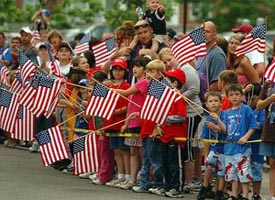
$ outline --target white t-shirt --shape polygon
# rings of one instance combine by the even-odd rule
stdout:
[[[245,54],[246,58],[247,56],[248,58],[249,59],[252,66],[255,66],[253,65],[263,62],[264,64],[264,54],[257,51],[258,50],[254,50],[250,52]]]

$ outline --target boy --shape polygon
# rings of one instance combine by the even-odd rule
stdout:
[[[203,185],[197,197],[198,200],[202,200],[206,198],[213,198],[217,200],[224,199],[223,189],[224,187],[224,168],[225,164],[224,159],[224,144],[220,143],[211,143],[209,146],[209,153],[205,163],[206,167]],[[222,141],[226,140],[225,139],[226,134],[222,132],[217,124],[217,121],[213,120],[211,116],[207,116],[206,119],[204,127],[203,125],[202,139],[212,139]],[[210,91],[205,94],[205,100],[206,106],[211,113],[215,113],[219,118],[223,119],[226,111],[220,111],[221,101],[222,103],[222,97],[220,93],[215,91]],[[212,174],[217,176],[217,194],[214,193],[210,184]]]
[[[138,185],[133,187],[132,189],[134,192],[143,193],[149,192],[149,189],[154,189],[153,193],[165,196],[165,191],[163,188],[164,185],[163,180],[163,168],[161,160],[162,159],[161,148],[161,142],[149,137],[155,132],[157,128],[156,123],[148,120],[143,120],[142,123],[140,135],[142,139],[143,155],[143,162],[142,167],[140,173],[140,180],[138,181]],[[158,60],[153,60],[146,65],[146,69],[148,76],[160,80],[162,77],[161,73],[163,73],[165,67],[162,61]],[[151,167],[153,168],[154,188],[152,188],[150,181],[150,171]],[[129,117],[139,116],[139,113],[132,113]]]
[[[237,76],[235,72],[231,70],[224,70],[219,74],[218,81],[218,88],[221,92],[222,90],[222,104],[220,109],[222,110],[226,110],[232,107],[232,105],[230,101],[228,99],[224,93],[226,88],[229,84],[233,84],[238,82],[237,80]]]
[[[180,143],[174,140],[175,137],[187,137],[186,111],[185,100],[179,94],[179,98],[173,102],[167,118],[164,124],[156,127],[154,132],[153,137],[158,136],[161,142],[162,154],[162,161],[164,176],[165,183],[164,188],[157,190],[159,191],[149,190],[153,193],[159,194],[161,190],[166,191],[165,194],[167,197],[176,198],[180,198],[184,196],[179,191],[180,186],[179,165],[179,156],[178,151],[179,147],[186,144],[181,142]],[[176,69],[172,71],[167,71],[163,73],[170,79],[172,86],[178,90],[180,90],[186,79],[185,74],[182,70]]]
[[[253,193],[252,200],[259,200],[261,199],[260,195],[262,176],[264,158],[261,154],[260,156],[259,153],[260,143],[252,143],[251,146],[252,150],[251,161],[251,169],[253,180]],[[246,99],[248,103],[253,110],[253,112],[257,121],[258,128],[256,129],[255,133],[251,136],[250,140],[256,140],[260,139],[262,130],[263,128],[265,117],[265,109],[259,110],[256,109],[257,103],[258,102],[261,89],[261,85],[256,83],[254,83],[251,91],[246,94]]]
[[[220,127],[222,131],[227,132],[226,138],[226,142],[229,142],[224,145],[225,163],[226,163],[225,170],[225,180],[228,182],[232,182],[232,195],[230,198],[233,200],[237,199],[238,195],[238,184],[240,183],[242,187],[243,195],[242,199],[244,200],[248,199],[249,183],[252,179],[251,172],[250,160],[251,154],[251,146],[246,143],[257,128],[256,120],[252,110],[249,106],[242,103],[243,93],[242,86],[239,84],[232,84],[227,87],[226,95],[232,104],[232,109],[227,110],[223,123],[218,116],[213,115],[212,117],[217,119]]]

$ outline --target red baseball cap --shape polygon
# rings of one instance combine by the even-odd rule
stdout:
[[[253,30],[253,26],[252,26],[249,24],[244,24],[240,26],[232,29],[232,32],[236,33],[240,32],[249,33]]]
[[[171,71],[165,71],[164,74],[165,75],[169,77],[173,77],[175,78],[180,82],[182,83],[180,84],[184,84],[186,82],[186,78],[185,74],[182,70],[178,69],[175,69]]]
[[[112,61],[112,65],[111,63],[112,67],[118,66],[121,67],[121,68],[126,70],[127,68],[127,62],[124,58],[120,57],[118,58],[117,58],[113,60]]]

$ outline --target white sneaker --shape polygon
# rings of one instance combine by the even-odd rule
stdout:
[[[133,188],[132,187],[136,186],[134,185],[136,184],[130,181],[126,181],[128,182],[122,185],[121,186],[120,188],[125,190],[129,190]]]
[[[88,178],[92,181],[96,179],[97,179],[96,173],[89,175],[89,177]]]
[[[102,182],[96,178],[97,179],[92,180],[93,184],[100,185],[104,185],[104,183]]]
[[[79,174],[79,178],[85,179],[89,179],[89,177],[91,173],[88,172],[86,173]]]
[[[114,179],[112,180],[111,181],[106,183],[107,186],[109,186],[113,187],[117,184],[125,180],[121,179]]]

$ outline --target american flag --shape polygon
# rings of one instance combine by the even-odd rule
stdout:
[[[11,91],[15,93],[20,94],[21,90],[23,89],[22,84],[22,80],[21,75],[18,71],[15,75],[15,77],[12,83],[10,90]]]
[[[15,124],[15,128],[13,133],[11,133],[11,137],[17,139],[25,141],[32,141],[34,136],[34,116],[26,107],[22,106],[20,106],[19,111],[17,114],[17,116]]]
[[[22,80],[23,85],[24,85],[27,79],[31,77],[34,73],[36,69],[37,68],[29,58],[24,54],[22,50],[20,50],[19,53],[19,61],[20,69]]]
[[[202,57],[206,55],[206,42],[204,28],[198,28],[187,35],[173,45],[171,49],[172,53],[176,59],[182,66],[189,62],[193,61],[195,58]]]
[[[86,34],[80,41],[78,45],[76,46],[74,50],[74,54],[80,54],[84,52],[89,50],[89,42],[90,38],[89,34]]]
[[[63,76],[60,69],[59,64],[56,58],[54,57],[51,45],[47,42],[46,45],[50,59],[50,63],[51,69],[52,74],[60,78],[63,78]]]
[[[119,98],[119,95],[108,88],[107,87],[97,83],[95,83],[92,93],[92,94],[88,102],[88,104],[85,113],[88,115],[102,117],[107,119],[108,120],[109,120],[113,113],[116,105]]]
[[[176,92],[171,88],[167,86],[167,82],[164,78],[160,81],[159,81],[152,79],[150,82],[147,92],[147,95],[143,106],[141,109],[140,119],[144,119],[149,120],[159,124],[163,124],[165,121],[172,104],[176,99],[178,96]]]
[[[45,117],[48,118],[52,115],[55,110],[56,107],[59,101],[59,99],[57,95],[55,98],[48,109],[44,114]]]
[[[38,84],[35,95],[34,96],[32,105],[28,104],[28,106],[27,106],[35,116],[39,117],[43,114],[50,109],[50,107],[55,100],[61,88],[62,83],[62,79],[52,79],[54,78],[47,76],[43,75],[41,76],[40,76]]]
[[[63,134],[58,126],[54,126],[56,127],[53,127],[38,133],[36,136],[40,147],[40,153],[42,160],[43,164],[45,167],[57,161],[59,161],[65,159],[69,159],[69,156],[67,147],[64,140]]]
[[[97,145],[96,140],[96,136],[95,134],[91,134],[86,136],[82,138],[76,139],[73,144],[74,164],[74,174],[78,174],[88,172],[95,172],[97,171],[99,166],[98,159]]]
[[[7,76],[9,75],[10,71],[6,66],[2,66],[0,73],[1,74],[0,79],[1,83],[7,84]]]
[[[265,78],[274,82],[275,82],[275,60],[273,60],[273,62],[271,64],[267,66],[264,72],[264,76]]]
[[[19,109],[18,98],[19,96],[16,94],[6,90],[0,89],[1,90],[0,95],[0,127],[4,130],[11,133],[12,132],[14,131],[15,122],[16,118],[16,113],[17,113]]]
[[[33,30],[31,43],[33,47],[34,45],[34,48],[37,44],[41,42],[41,39],[40,34],[38,30]]]
[[[266,32],[266,28],[265,24],[261,24],[254,28],[249,34],[245,36],[244,40],[240,43],[235,52],[236,56],[239,57],[254,50],[256,50],[261,53],[264,53],[265,51],[265,44]]]
[[[105,63],[109,58],[115,51],[115,41],[113,37],[109,38],[108,39],[97,44],[92,46],[92,49],[94,54],[96,65],[97,66],[103,66]]]

